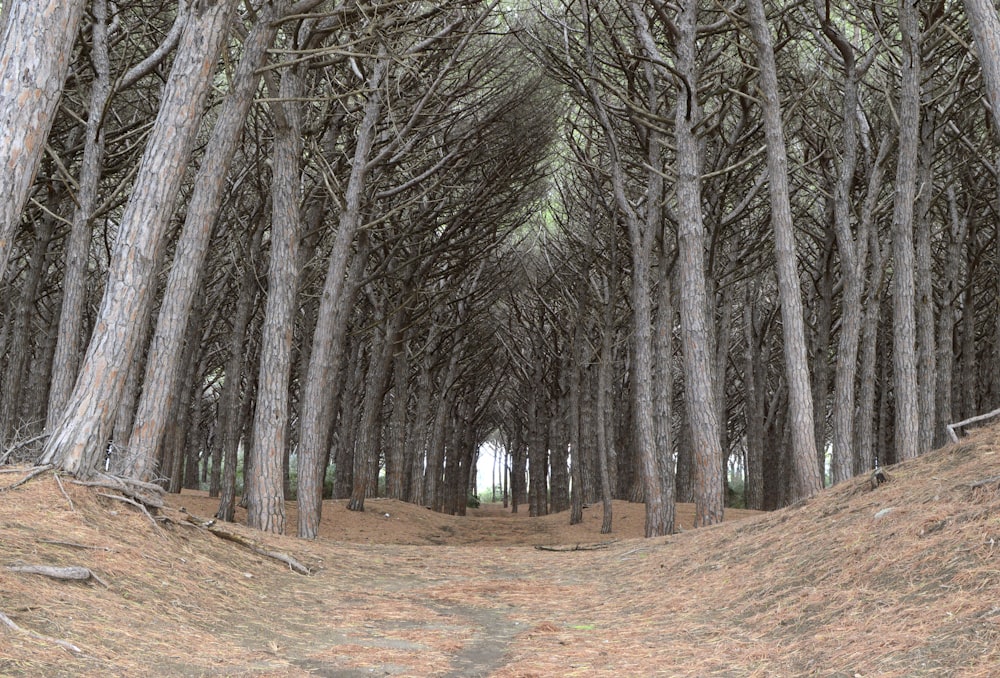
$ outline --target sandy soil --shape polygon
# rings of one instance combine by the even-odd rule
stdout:
[[[569,527],[567,513],[535,519],[489,506],[458,518],[387,500],[372,500],[364,514],[348,512],[336,501],[325,505],[323,534],[315,541],[257,533],[234,523],[215,533],[190,521],[189,514],[212,515],[216,501],[194,493],[174,497],[155,517],[49,472],[0,494],[0,611],[18,630],[0,623],[0,676],[491,676],[502,678],[537,676],[992,676],[1000,662],[1000,433],[984,430],[957,445],[888,470],[892,481],[873,490],[868,477],[853,479],[789,509],[728,522],[663,538],[641,539],[642,506],[615,503],[615,533],[599,535],[601,507],[588,508],[584,525]],[[95,578],[65,582],[16,569],[40,565],[89,567]],[[27,468],[0,472],[0,489],[24,478]],[[309,568],[310,575],[298,574],[272,556],[284,556]]]

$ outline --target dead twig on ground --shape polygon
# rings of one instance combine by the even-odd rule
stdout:
[[[49,463],[48,465],[38,466],[31,469],[25,477],[14,483],[1,488],[0,491],[1,492],[13,489],[26,483],[33,478],[55,467]]]
[[[34,639],[55,644],[76,654],[82,655],[83,651],[75,645],[63,640],[54,638],[23,628],[18,625],[5,614],[0,611],[0,621],[14,631],[28,636]]]
[[[117,500],[134,506],[140,509],[150,521],[161,537],[164,536],[162,529],[157,523],[155,519],[143,503],[130,497],[101,492],[97,492],[98,495],[108,498]]]
[[[42,565],[12,565],[5,568],[9,571],[28,574],[36,574],[60,580],[86,581],[93,579],[107,588],[111,587],[101,578],[88,568],[80,566],[67,566],[61,567]]]
[[[72,511],[73,511],[75,514],[76,510],[71,498],[65,490],[58,473],[53,474],[60,491],[67,501]]]
[[[107,547],[83,544],[67,541],[43,538],[35,540],[39,543],[44,543],[81,549],[98,550],[109,552],[114,552],[114,549]]]

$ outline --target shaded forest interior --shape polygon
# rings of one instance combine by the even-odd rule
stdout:
[[[988,0],[919,3],[627,1],[424,2],[19,0],[0,6],[0,195],[9,196],[0,208],[0,462],[38,462],[86,479],[102,474],[177,490],[200,486],[219,499],[218,517],[231,521],[242,495],[250,527],[315,538],[325,496],[359,512],[377,495],[462,515],[475,491],[476,456],[487,442],[504,452],[501,492],[514,508],[535,516],[564,511],[577,523],[586,504],[602,503],[606,531],[611,529],[613,498],[645,502],[645,536],[674,533],[676,502],[693,502],[697,526],[720,522],[726,503],[775,510],[859,474],[915,457],[946,442],[946,425],[1000,407],[1000,19]],[[297,525],[286,525],[285,498],[297,500]]]

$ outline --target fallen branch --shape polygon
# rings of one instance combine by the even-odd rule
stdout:
[[[90,545],[60,540],[41,538],[36,540],[37,542],[42,543],[64,546],[81,549],[100,550],[108,552],[113,552],[113,549],[109,547]]]
[[[50,637],[21,627],[14,622],[4,613],[0,611],[0,621],[14,631],[28,636],[34,639],[55,644],[76,654],[83,654],[82,650],[73,644],[66,641]]]
[[[76,511],[75,507],[71,499],[65,489],[57,472],[53,475],[59,488],[64,497],[67,501],[72,511],[75,513]]]
[[[966,483],[966,486],[971,489],[975,489],[989,485],[1000,483],[1000,476],[994,476],[989,478],[984,479],[974,482],[970,483]]]
[[[160,486],[132,479],[100,474],[100,479],[89,481],[77,480],[71,481],[77,485],[115,490],[149,507],[159,509],[164,507],[164,490]]]
[[[50,578],[62,580],[86,581],[93,579],[107,588],[110,588],[107,583],[88,568],[80,566],[72,566],[60,567],[41,565],[13,565],[5,567],[9,571],[21,573],[42,575]]]
[[[277,560],[289,566],[292,571],[305,575],[312,574],[311,570],[288,554],[267,549],[262,545],[247,537],[227,530],[219,526],[215,520],[205,520],[192,515],[185,513],[187,520],[197,526],[207,530],[219,538],[236,543],[260,555]]]
[[[556,545],[552,546],[542,545],[536,545],[534,548],[538,550],[560,552],[587,551],[607,549],[612,544],[616,543],[617,539],[603,542],[588,544],[564,545]]]
[[[1000,416],[1000,409],[995,410],[979,415],[971,417],[961,421],[947,425],[946,430],[952,442],[957,443],[959,439],[955,431],[956,428],[960,428],[967,425]]]
[[[25,477],[14,483],[1,488],[0,487],[0,492],[10,490],[26,483],[33,478],[54,468],[54,466],[50,464],[47,465],[39,466],[32,468]]]
[[[96,494],[104,497],[117,500],[134,506],[140,509],[151,522],[160,535],[161,536],[165,536],[163,532],[152,515],[148,510],[144,504],[129,497],[100,492]]]

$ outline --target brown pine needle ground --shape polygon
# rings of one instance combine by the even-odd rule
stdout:
[[[459,518],[388,500],[369,500],[364,514],[345,511],[342,502],[327,502],[320,539],[310,542],[253,532],[239,525],[224,526],[273,551],[288,554],[315,572],[311,577],[190,524],[178,509],[209,518],[217,502],[195,492],[171,497],[159,530],[137,509],[46,473],[0,495],[0,611],[33,636],[0,625],[0,676],[497,676],[844,676],[997,676],[1000,654],[1000,430],[983,430],[957,444],[888,470],[893,480],[873,491],[866,476],[846,482],[801,505],[763,516],[729,510],[726,517],[743,519],[708,529],[691,530],[691,507],[679,507],[682,535],[642,540],[643,506],[615,502],[615,534],[600,535],[601,506],[587,508],[583,525],[569,527],[567,513],[533,519],[489,506]],[[85,566],[104,582],[59,580],[5,569],[10,565]],[[536,550],[534,545],[593,545],[613,540],[606,548],[563,551]],[[10,485],[28,472],[0,474],[0,486]],[[76,654],[51,639],[78,647]]]

